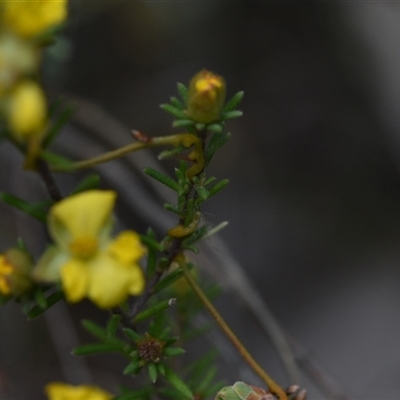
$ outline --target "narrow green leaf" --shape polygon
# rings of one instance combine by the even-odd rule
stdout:
[[[228,179],[224,179],[220,181],[211,188],[209,190],[209,197],[207,198],[210,198],[218,193],[222,190],[228,185],[229,181]]]
[[[205,161],[206,165],[207,166],[213,157],[216,151],[227,142],[231,135],[229,132],[223,132],[221,133],[214,133],[209,142],[206,148],[205,154],[206,162]]]
[[[180,278],[181,278],[183,274],[183,270],[181,268],[177,268],[169,273],[168,274],[167,276],[158,282],[154,289],[154,293],[156,293],[162,290],[171,285]]]
[[[187,398],[189,399],[193,399],[193,394],[189,387],[185,384],[181,378],[171,369],[169,367],[165,366],[165,375],[164,375],[167,381],[178,390]]]
[[[173,127],[181,128],[185,128],[192,127],[196,124],[195,123],[193,120],[187,119],[177,119],[179,120],[174,120],[172,124]]]
[[[46,301],[47,305],[45,309],[39,306],[35,306],[26,312],[27,318],[31,319],[35,318],[40,315],[48,309],[59,301],[63,299],[64,299],[64,293],[60,291],[56,291],[46,298]]]
[[[157,381],[158,371],[157,373],[157,368],[155,364],[151,362],[151,363],[148,364],[148,372],[151,382],[154,383]]]
[[[96,174],[91,174],[87,176],[74,188],[70,195],[79,193],[85,191],[94,189],[98,189],[100,184],[100,176]]]
[[[105,329],[90,320],[85,319],[81,321],[82,326],[89,332],[94,336],[101,340],[107,341],[108,340],[108,336]]]
[[[182,213],[182,209],[179,208],[168,203],[165,203],[164,206],[165,209],[179,215]]]
[[[35,218],[43,222],[45,222],[47,218],[47,212],[49,208],[53,203],[53,201],[48,201],[36,203],[32,204],[18,197],[6,192],[2,192],[0,195],[0,200],[13,207],[18,209]]]
[[[212,382],[214,379],[217,371],[217,367],[212,365],[207,369],[206,375],[202,377],[200,385],[196,387],[197,390],[202,393],[202,392],[206,391],[209,386],[211,386]]]
[[[180,96],[184,103],[185,104],[187,104],[188,98],[188,89],[184,84],[180,83],[178,83],[177,86],[178,91]]]
[[[123,330],[125,334],[128,338],[134,342],[141,339],[141,336],[133,330],[129,328],[123,328]]]
[[[202,226],[194,231],[194,232],[184,239],[182,243],[185,246],[189,246],[201,239],[206,235],[209,229],[210,228],[206,225],[204,225]]]
[[[44,310],[48,308],[47,301],[47,300],[41,288],[37,288],[34,293],[34,298],[38,305],[38,306]]]
[[[74,355],[85,355],[101,353],[110,352],[120,351],[124,348],[121,344],[115,343],[94,343],[92,344],[88,344],[80,346],[74,349],[72,353]]]
[[[42,150],[40,153],[41,158],[42,158],[46,161],[53,167],[55,167],[64,171],[70,171],[74,169],[74,162],[66,158],[48,150]]]
[[[183,110],[185,106],[184,105],[179,99],[173,96],[171,96],[170,99],[171,104],[175,107],[181,110]]]
[[[148,234],[146,235],[140,235],[140,238],[143,244],[144,244],[149,248],[159,251],[163,250],[161,245],[155,238],[148,235]]]
[[[164,376],[165,374],[165,368],[163,363],[159,363],[158,365],[157,363],[157,369],[160,374]]]
[[[209,196],[209,194],[208,190],[204,187],[201,186],[197,188],[197,193],[199,197],[202,202],[206,200]]]
[[[105,332],[108,337],[112,337],[116,335],[115,334],[122,318],[123,317],[119,314],[113,314],[109,319],[107,324]]]
[[[167,309],[173,305],[174,305],[176,300],[175,298],[171,298],[171,299],[161,301],[143,311],[139,313],[138,314],[135,319],[135,323],[137,323],[149,318]]]
[[[209,124],[211,125],[207,125],[207,130],[214,133],[222,133],[224,129],[224,126],[221,124]]]
[[[159,152],[158,158],[159,160],[163,160],[171,158],[177,155],[186,150],[185,147],[181,146],[176,146],[172,148],[165,150],[160,153]]]
[[[238,110],[232,110],[234,111],[223,112],[221,115],[221,119],[225,120],[230,119],[241,117],[243,114],[243,112]]]
[[[228,101],[224,107],[223,111],[226,112],[233,111],[239,104],[242,100],[244,95],[244,91],[239,91]]]
[[[168,357],[178,356],[186,353],[186,352],[183,348],[175,347],[166,347],[163,352],[164,355]]]
[[[125,375],[129,375],[130,374],[135,375],[140,371],[141,367],[138,360],[134,361],[133,361],[127,365],[127,367],[123,370],[123,374]]]
[[[160,107],[165,111],[180,119],[184,119],[187,120],[188,118],[188,117],[185,112],[184,112],[178,108],[177,108],[170,104],[161,104]]]
[[[77,105],[67,105],[55,122],[50,128],[49,130],[46,134],[45,138],[43,142],[43,148],[45,148],[49,146],[55,138],[62,128],[69,120],[71,116],[75,111],[77,107],[75,106]]]
[[[180,192],[181,189],[178,183],[168,176],[156,170],[149,167],[146,167],[144,170],[145,173],[154,179],[162,183],[168,187],[176,191],[176,192]]]

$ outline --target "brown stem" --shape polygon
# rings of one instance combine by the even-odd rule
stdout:
[[[239,353],[248,364],[260,377],[266,384],[270,392],[278,396],[279,400],[287,400],[287,396],[285,392],[266,372],[254,359],[228,325],[220,314],[212,304],[190,273],[184,261],[181,265],[182,266],[184,273],[186,279],[209,313],[214,319],[224,333],[236,348]]]

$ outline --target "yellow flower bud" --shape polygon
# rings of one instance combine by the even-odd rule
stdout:
[[[0,95],[13,87],[22,75],[35,73],[37,69],[39,60],[39,49],[28,42],[10,33],[2,32],[0,36]]]
[[[225,99],[225,81],[223,77],[214,74],[206,70],[202,70],[193,77],[189,85],[188,98],[188,106],[187,113],[190,118],[197,122],[208,124],[219,119],[220,115]]]
[[[2,18],[4,26],[5,25],[15,34],[25,37],[32,37],[39,34],[55,25],[59,24],[67,18],[67,0],[59,0],[55,1],[43,0],[23,0],[17,1],[7,0],[3,6],[3,13]]]
[[[38,84],[32,81],[23,81],[17,85],[10,95],[10,99],[8,113],[8,122],[11,132],[20,139],[25,140],[33,136],[41,135],[47,120],[47,106],[45,96]]]
[[[112,394],[97,387],[88,385],[84,385],[74,386],[59,382],[53,382],[46,385],[45,390],[49,400],[110,400],[114,397]]]
[[[32,283],[30,273],[32,266],[31,260],[26,253],[16,248],[13,248],[0,255],[0,294],[7,296],[18,296],[23,294],[30,290]]]

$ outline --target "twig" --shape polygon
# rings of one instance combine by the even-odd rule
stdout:
[[[260,377],[267,385],[271,393],[276,394],[280,400],[287,400],[287,396],[285,392],[266,372],[254,359],[241,342],[209,300],[203,291],[191,275],[187,267],[185,261],[181,265],[183,269],[185,278],[205,307],[227,337],[237,349],[239,353],[248,364]]]

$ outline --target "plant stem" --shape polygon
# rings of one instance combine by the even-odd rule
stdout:
[[[240,354],[248,364],[260,377],[266,384],[270,392],[278,396],[279,400],[288,400],[287,396],[285,392],[266,372],[254,359],[228,325],[220,314],[212,304],[196,281],[191,275],[184,261],[181,265],[183,269],[185,277],[188,283],[199,298],[207,310],[211,315],[224,333],[236,348]]]

